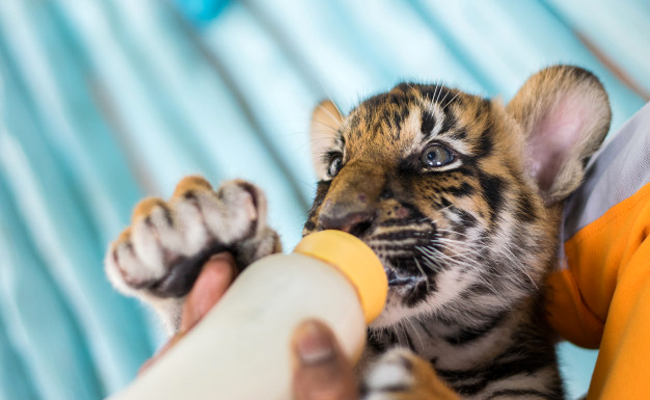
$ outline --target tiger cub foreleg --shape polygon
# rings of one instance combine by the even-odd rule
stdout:
[[[365,375],[362,385],[363,400],[461,400],[460,396],[451,389],[436,375],[430,363],[406,349],[396,348],[386,353],[373,365]]]
[[[535,399],[558,400],[563,399],[560,378],[554,364],[537,370],[533,372],[527,370],[526,359],[520,359],[520,368],[503,368],[511,363],[516,362],[516,358],[507,361],[503,358],[496,359],[494,364],[463,371],[435,370],[431,364],[411,351],[403,348],[395,348],[385,353],[364,373],[361,388],[362,400],[494,400]]]

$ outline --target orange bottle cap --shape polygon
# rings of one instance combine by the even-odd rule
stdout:
[[[358,238],[342,231],[332,230],[326,230],[311,234],[303,238],[295,248],[294,252],[319,259],[335,267],[350,281],[357,291],[367,325],[380,315],[384,307],[388,290],[387,278],[381,262],[371,248]]]

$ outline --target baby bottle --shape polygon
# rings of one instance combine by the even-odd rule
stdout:
[[[111,398],[115,400],[177,400],[181,399],[204,400],[222,399],[233,400],[291,400],[292,365],[291,360],[291,340],[294,330],[303,320],[315,318],[325,322],[334,332],[344,352],[353,363],[357,361],[365,343],[366,327],[383,309],[387,293],[387,279],[380,261],[371,249],[358,238],[340,231],[322,231],[305,237],[290,254],[276,254],[257,261],[243,271],[212,310],[178,343],[123,391]]]

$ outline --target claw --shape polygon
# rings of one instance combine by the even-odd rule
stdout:
[[[131,226],[130,226],[126,228],[120,233],[120,234],[117,239],[116,242],[126,242],[124,241],[130,240],[129,239],[131,235]]]
[[[172,198],[181,197],[187,193],[196,190],[213,190],[212,186],[207,180],[200,176],[189,176],[184,178],[178,183],[172,196]]]
[[[137,204],[133,211],[131,222],[134,223],[141,218],[151,215],[153,211],[156,207],[160,207],[167,210],[167,205],[162,199],[156,198],[146,198]]]

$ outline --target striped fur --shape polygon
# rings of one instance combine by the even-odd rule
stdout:
[[[545,276],[553,265],[563,200],[580,184],[586,159],[595,151],[608,129],[610,115],[607,97],[596,77],[579,68],[560,66],[547,69],[533,76],[507,107],[496,100],[485,99],[439,85],[400,84],[389,92],[370,97],[344,118],[329,101],[315,110],[312,124],[314,164],[322,179],[303,234],[322,229],[342,229],[361,237],[380,257],[388,274],[390,286],[388,302],[381,316],[371,325],[366,359],[370,361],[395,346],[406,348],[428,361],[440,377],[462,396],[471,399],[522,398],[563,398],[552,333],[543,319],[541,295]],[[397,391],[394,384],[383,398],[399,398],[417,392],[418,382],[410,381]]]

